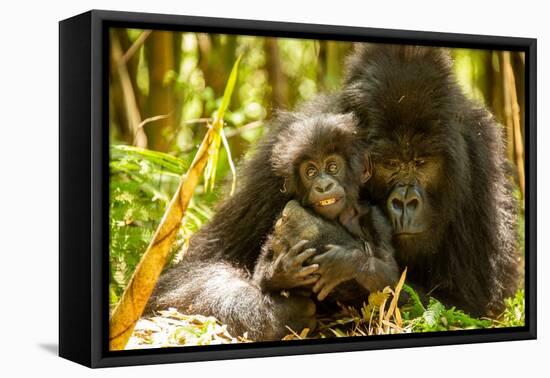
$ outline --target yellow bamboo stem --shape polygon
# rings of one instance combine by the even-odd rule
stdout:
[[[133,331],[135,324],[139,320],[154,287],[167,261],[168,256],[176,238],[184,215],[194,191],[198,183],[208,159],[208,150],[212,142],[216,129],[210,128],[205,136],[193,161],[186,175],[182,176],[177,191],[170,202],[160,223],[146,251],[142,257],[132,277],[110,319],[110,331],[109,344],[110,350],[120,350],[124,349]]]
[[[502,71],[504,86],[504,105],[506,121],[509,130],[508,143],[513,144],[514,158],[516,164],[518,179],[518,183],[520,190],[522,199],[524,198],[525,190],[525,178],[523,138],[521,128],[520,110],[517,97],[517,92],[513,70],[511,62],[511,53],[506,51],[502,53]]]

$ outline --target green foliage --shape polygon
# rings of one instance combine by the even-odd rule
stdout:
[[[170,199],[177,187],[180,178],[190,164],[192,153],[180,159],[164,153],[123,145],[112,145],[110,151],[110,219],[109,223],[110,237],[110,303],[117,302],[142,255],[145,251],[152,237]],[[200,187],[196,193],[184,218],[177,243],[175,248],[185,247],[191,235],[199,229],[212,215],[211,205],[217,197],[217,193],[204,194]]]
[[[409,301],[402,309],[402,314],[406,324],[411,327],[413,332],[420,332],[441,331],[463,329],[488,328],[497,327],[516,327],[525,325],[524,289],[520,288],[516,293],[514,297],[505,299],[505,311],[495,320],[475,318],[454,307],[447,308],[440,302],[436,299],[431,297],[426,307],[419,296],[413,288],[405,284],[402,289],[409,295]]]
[[[183,174],[190,165],[197,149],[194,149],[180,158],[161,152],[131,146],[111,145],[110,171],[110,303],[116,303],[145,251]],[[231,157],[230,147],[224,132],[224,117],[228,109],[238,76],[239,64],[243,56],[239,55],[229,76],[220,105],[214,115],[212,123],[207,125],[217,131],[209,151],[209,158],[205,171],[205,190],[198,188],[192,198],[183,220],[181,229],[174,249],[182,252],[175,258],[179,260],[185,252],[189,239],[212,215],[209,205],[217,197],[214,188],[218,166],[220,146],[223,142],[227,161],[233,175],[232,194],[236,181],[236,172]]]
[[[431,298],[428,307],[422,316],[423,321],[428,328],[430,329],[436,326],[441,319],[442,315],[446,308],[438,301]]]
[[[236,183],[236,173],[234,164],[231,157],[230,148],[227,139],[225,135],[223,126],[225,113],[227,110],[233,93],[238,75],[239,65],[243,55],[240,55],[234,64],[225,88],[221,104],[215,115],[214,120],[211,126],[216,132],[213,142],[210,148],[209,154],[210,156],[204,173],[206,186],[206,189],[211,191],[214,189],[216,174],[216,170],[219,158],[220,143],[223,143],[227,158],[231,171],[233,179],[232,181],[231,194],[234,192]]]
[[[423,332],[442,331],[464,329],[487,328],[492,326],[492,322],[487,319],[481,319],[475,318],[454,307],[447,308],[435,298],[430,297],[427,306],[423,304],[419,296],[412,287],[404,284],[404,289],[410,297],[409,305],[403,307],[402,312],[405,324],[409,326],[413,332]]]
[[[403,285],[403,290],[408,294],[410,298],[408,306],[408,311],[404,315],[408,315],[411,317],[417,317],[421,316],[426,310],[419,296],[413,288],[406,284]]]
[[[520,289],[513,297],[505,299],[506,308],[503,314],[499,318],[496,322],[498,327],[520,327],[525,325],[525,306],[524,289]]]
[[[485,92],[487,91],[488,81],[491,75],[490,68],[486,65],[490,64],[491,52],[484,50],[460,49],[452,49],[452,55],[454,62],[454,70],[460,84],[466,94],[472,98],[486,104]]]

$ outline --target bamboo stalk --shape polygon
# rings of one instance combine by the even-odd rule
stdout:
[[[145,41],[149,36],[152,32],[151,30],[144,30],[139,36],[136,40],[124,54],[121,58],[119,62],[119,64],[126,64],[134,55],[144,43]]]
[[[122,59],[122,49],[118,37],[114,34],[111,35],[111,46],[113,57],[116,67],[116,71],[121,84],[127,117],[129,125],[128,125],[133,134],[134,145],[138,147],[145,148],[147,147],[147,138],[142,128],[138,127],[141,123],[141,116],[132,84],[125,62]]]
[[[126,345],[133,331],[135,324],[139,320],[154,287],[165,265],[172,246],[175,240],[183,218],[192,196],[201,176],[209,156],[208,151],[213,140],[214,134],[218,132],[215,128],[210,128],[205,136],[193,161],[186,175],[181,178],[177,191],[170,202],[150,244],[141,259],[110,320],[110,333],[109,342],[110,350],[122,350]]]
[[[212,163],[213,157],[219,153],[217,149],[223,138],[223,118],[230,101],[237,78],[239,63],[242,56],[239,56],[233,67],[225,89],[223,99],[212,126],[208,130],[186,175],[181,178],[179,185],[162,218],[153,238],[135,270],[110,320],[110,331],[109,342],[110,350],[119,350],[124,349],[130,337],[137,322],[140,318],[150,296],[167,261],[171,248],[174,244],[184,215],[198,183],[208,163],[213,171],[216,163]],[[214,177],[206,176],[204,180],[212,185]]]
[[[513,161],[514,159],[514,143],[512,142],[513,136],[513,125],[510,119],[511,114],[511,110],[509,106],[509,93],[507,77],[506,72],[504,65],[505,58],[503,52],[496,52],[496,51],[492,53],[496,55],[496,61],[498,64],[498,70],[500,78],[496,81],[500,83],[500,87],[501,99],[502,103],[500,104],[503,111],[502,118],[504,125],[506,129],[506,144],[507,156],[508,160]]]
[[[524,156],[523,136],[521,130],[521,125],[520,110],[517,97],[517,92],[513,70],[511,62],[511,53],[506,51],[501,53],[502,61],[502,71],[504,87],[504,105],[506,122],[511,132],[508,136],[508,143],[513,143],[514,159],[516,164],[518,179],[518,183],[520,190],[522,199],[524,198],[525,190],[525,179]]]

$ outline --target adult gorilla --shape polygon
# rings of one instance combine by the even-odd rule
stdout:
[[[517,288],[518,267],[516,223],[516,206],[509,184],[501,128],[486,109],[466,98],[460,89],[452,72],[452,63],[447,53],[442,49],[411,46],[378,46],[359,47],[349,62],[348,77],[340,102],[343,109],[353,111],[367,129],[367,142],[374,164],[373,177],[366,188],[370,199],[385,209],[394,229],[394,239],[399,265],[409,267],[409,280],[446,302],[476,315],[497,315],[502,310],[504,298],[513,294]]]
[[[343,91],[331,96],[322,96],[305,105],[300,111],[312,115],[321,112],[354,112],[366,131],[368,146],[374,165],[374,174],[361,195],[385,210],[393,225],[398,264],[409,267],[409,281],[447,303],[477,315],[495,315],[501,310],[503,299],[515,292],[517,279],[517,252],[515,205],[507,181],[502,139],[498,125],[486,109],[473,103],[463,95],[454,78],[449,56],[441,49],[404,46],[371,45],[359,47],[349,60],[348,75]],[[258,146],[258,150],[241,172],[241,186],[233,196],[222,203],[213,219],[192,238],[188,254],[183,261],[162,275],[149,303],[149,309],[177,306],[180,310],[216,316],[235,333],[248,332],[251,338],[261,340],[278,338],[286,333],[285,324],[297,329],[314,325],[315,305],[309,298],[294,296],[286,298],[276,293],[262,292],[251,276],[264,242],[288,199],[281,189],[284,183],[273,174],[270,162],[272,147],[282,128],[294,121],[296,115],[289,113],[275,120],[270,131]]]

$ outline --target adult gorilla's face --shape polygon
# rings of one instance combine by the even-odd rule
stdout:
[[[350,60],[349,75],[342,100],[344,107],[355,112],[367,131],[367,144],[374,165],[373,176],[367,187],[370,199],[384,209],[393,226],[394,239],[403,260],[418,254],[436,252],[450,219],[454,219],[459,203],[463,197],[461,191],[469,179],[463,158],[467,150],[456,120],[460,115],[460,107],[456,102],[457,87],[452,76],[449,58],[439,49],[404,46],[381,47],[374,45],[357,51]]]
[[[375,162],[376,175],[374,189],[386,198],[386,209],[394,228],[394,235],[400,238],[408,238],[418,236],[430,230],[430,215],[433,211],[430,207],[434,201],[429,199],[438,191],[443,162],[442,157],[437,154],[430,154],[422,143],[408,142],[403,146],[393,140],[387,139],[380,143],[385,145],[382,151],[378,150]]]
[[[379,133],[371,133],[369,147],[374,165],[373,174],[369,187],[369,196],[384,209],[393,227],[393,238],[401,250],[406,250],[408,254],[430,252],[430,246],[437,246],[444,230],[448,215],[445,207],[446,195],[444,171],[448,165],[445,153],[441,150],[434,133],[429,131],[435,127],[430,120],[420,119],[413,123],[409,123],[407,129],[416,131],[412,133],[399,132],[393,127],[387,127],[388,123],[382,123],[372,126],[373,131],[378,129]],[[427,131],[421,131],[426,127]]]

